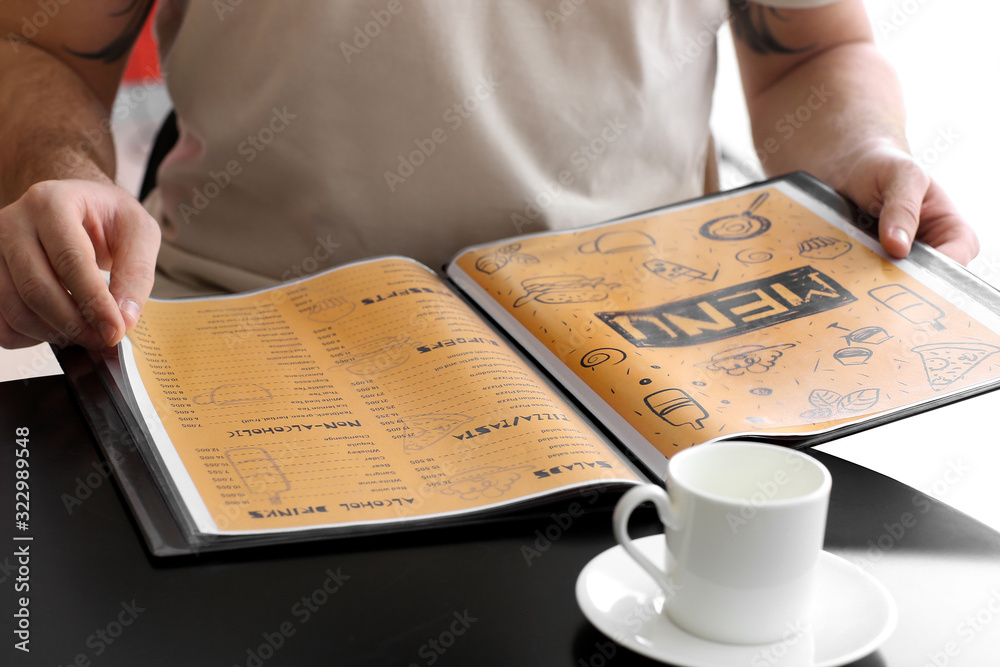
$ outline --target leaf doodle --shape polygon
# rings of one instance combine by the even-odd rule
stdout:
[[[863,412],[872,408],[878,401],[880,397],[880,393],[879,389],[873,389],[869,388],[852,392],[842,398],[837,405],[838,410],[852,412]]]
[[[800,416],[805,419],[812,421],[822,421],[832,417],[833,411],[828,408],[816,408],[803,413]]]
[[[813,422],[819,422],[839,416],[843,417],[871,410],[880,400],[880,390],[876,388],[868,388],[851,392],[845,396],[831,390],[823,389],[816,389],[811,392],[808,399],[813,408],[800,414],[801,418]]]
[[[809,396],[809,403],[818,408],[835,409],[843,397],[835,391],[822,389],[812,390]]]

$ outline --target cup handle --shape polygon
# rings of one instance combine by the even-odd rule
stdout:
[[[628,533],[628,520],[637,506],[648,501],[655,505],[660,519],[666,528],[676,530],[680,528],[680,523],[673,511],[667,491],[658,486],[648,484],[634,487],[624,494],[615,507],[612,519],[615,538],[624,549],[654,580],[666,592],[673,588],[666,572],[652,563],[635,545]]]

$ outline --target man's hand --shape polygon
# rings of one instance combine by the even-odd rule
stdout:
[[[134,197],[114,184],[81,180],[42,181],[29,188],[21,198],[0,211],[0,346],[8,348],[23,347],[46,341],[61,346],[76,343],[94,350],[117,344],[135,324],[151,290],[160,235],[158,226]],[[100,269],[111,271],[110,285],[106,283]]]
[[[886,146],[858,150],[851,158],[852,162],[844,171],[843,183],[832,184],[851,199],[868,214],[879,217],[879,238],[886,251],[892,256],[902,258],[908,254],[914,239],[922,241],[965,266],[979,253],[979,243],[975,232],[960,216],[954,205],[939,185],[931,179],[910,155],[898,149]]]
[[[880,216],[878,237],[889,255],[904,258],[917,238],[965,265],[978,253],[978,242],[972,229],[962,220],[951,201],[907,152],[902,94],[894,71],[876,47],[862,0],[842,0],[804,9],[776,9],[762,5],[775,0],[730,0],[735,44],[756,143],[770,142],[764,167],[769,176],[804,169],[854,200],[867,213]],[[805,109],[807,120],[788,125],[787,118]],[[822,100],[815,99],[815,89],[826,91]],[[817,4],[803,0],[802,6]]]

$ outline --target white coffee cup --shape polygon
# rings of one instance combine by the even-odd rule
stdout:
[[[664,611],[675,625],[690,633],[712,641],[739,644],[771,643],[807,627],[813,576],[823,544],[831,483],[830,472],[811,456],[783,447],[761,443],[731,441],[691,447],[674,455],[668,464],[667,491],[653,484],[631,488],[618,502],[612,519],[615,537],[628,554],[653,577],[666,594]],[[636,548],[628,534],[628,519],[636,507],[647,500],[653,503],[666,530],[667,562],[657,567]]]

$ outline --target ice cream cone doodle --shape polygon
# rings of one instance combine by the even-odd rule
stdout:
[[[892,284],[873,289],[868,292],[870,296],[910,322],[916,324],[930,323],[936,330],[942,330],[946,328],[939,320],[944,317],[944,312],[904,286],[899,284]]]
[[[290,483],[269,453],[262,448],[253,447],[226,450],[225,455],[249,492],[253,494],[267,495],[272,504],[281,504],[280,493],[290,490]]]
[[[694,429],[699,430],[703,428],[702,420],[708,418],[708,414],[701,405],[686,392],[677,388],[671,388],[658,391],[645,397],[644,401],[651,411],[666,422],[674,426],[690,425]]]

